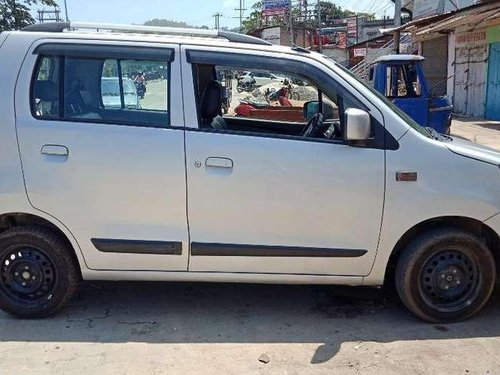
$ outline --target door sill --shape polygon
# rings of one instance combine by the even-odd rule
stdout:
[[[274,284],[318,284],[341,285],[362,285],[363,281],[363,276],[346,276],[324,275],[296,274],[251,273],[200,272],[176,271],[127,271],[123,270],[119,271],[109,270],[98,271],[94,270],[83,270],[82,275],[84,280],[123,281],[156,281],[191,282],[209,282],[232,283],[251,283]]]

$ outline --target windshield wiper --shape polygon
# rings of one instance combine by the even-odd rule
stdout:
[[[434,129],[430,127],[425,127],[425,129],[433,139],[438,140],[442,140],[443,138],[441,134]]]

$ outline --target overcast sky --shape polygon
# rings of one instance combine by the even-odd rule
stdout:
[[[219,11],[223,15],[220,21],[221,25],[231,28],[239,26],[239,20],[235,18],[239,13],[233,9],[239,7],[239,0],[67,0],[69,19],[76,21],[88,21],[132,24],[141,24],[146,21],[155,18],[162,18],[185,22],[189,24],[198,26],[205,25],[212,27],[214,23],[213,14]],[[386,10],[388,16],[392,14],[394,8],[390,0],[335,0],[334,3],[350,10],[362,12],[376,12],[382,16]],[[249,9],[257,0],[245,0],[245,7]],[[60,5],[63,11],[64,0],[56,0]],[[314,4],[316,0],[309,0],[309,4]],[[34,11],[41,7],[34,5]]]

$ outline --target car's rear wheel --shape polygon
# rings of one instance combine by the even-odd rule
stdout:
[[[399,259],[396,270],[396,285],[400,298],[410,311],[423,320],[430,322],[449,322],[463,320],[477,313],[487,302],[493,290],[496,278],[496,269],[493,255],[481,238],[457,228],[441,228],[424,233],[415,240],[404,250]]]
[[[0,234],[0,308],[10,314],[24,318],[36,318],[45,317],[54,313],[63,307],[77,289],[80,274],[71,249],[67,243],[55,233],[44,228],[32,227],[15,227]]]

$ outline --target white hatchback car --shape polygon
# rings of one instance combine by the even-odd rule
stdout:
[[[283,83],[285,79],[277,76],[267,71],[250,71],[252,72],[247,72],[240,77],[240,81],[244,83],[249,83],[255,81],[256,86],[258,87],[273,83]]]
[[[123,91],[123,102],[125,108],[131,108],[140,109],[140,103],[137,91],[133,81],[129,78],[123,78],[121,82],[123,86],[123,90],[120,90],[120,82],[119,77],[102,77],[101,84],[101,92],[104,108],[121,108],[122,99],[121,96],[121,91]]]
[[[23,31],[0,33],[0,79],[2,86],[0,133],[0,232],[0,308],[19,317],[44,317],[57,311],[71,298],[81,278],[88,280],[146,280],[327,284],[379,286],[392,277],[402,300],[415,315],[430,322],[453,321],[469,317],[481,309],[492,294],[500,252],[500,153],[422,128],[384,98],[327,57],[298,48],[272,46],[263,40],[222,31],[172,29],[151,27],[57,23],[32,26]],[[228,81],[225,88],[234,87],[236,72],[247,70],[267,71],[276,76],[296,77],[316,93],[305,101],[281,106],[230,101],[239,107],[222,116],[223,87],[216,77],[221,70]],[[167,74],[148,86],[148,98],[136,109],[125,104],[124,72],[160,70]],[[101,84],[110,76],[118,76],[120,105],[106,106]],[[188,39],[170,34],[189,33]]]

